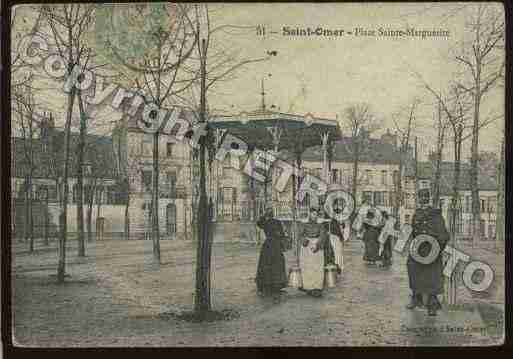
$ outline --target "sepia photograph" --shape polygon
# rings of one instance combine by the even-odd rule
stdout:
[[[4,346],[36,348],[137,347],[447,347],[497,346],[505,343],[505,64],[506,33],[504,4],[496,2],[292,3],[85,3],[6,5],[10,48],[2,67],[11,85],[3,87],[9,153],[3,153],[8,169],[4,223],[9,236],[1,242],[7,257],[8,328],[2,323]]]

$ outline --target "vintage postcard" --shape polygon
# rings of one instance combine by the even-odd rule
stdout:
[[[10,72],[10,192],[11,344],[24,347],[72,347],[453,346],[488,346],[504,344],[505,189],[505,9],[501,3],[155,3],[18,4],[10,8],[10,63],[2,68]]]

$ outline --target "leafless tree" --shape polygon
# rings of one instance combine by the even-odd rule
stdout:
[[[194,10],[196,45],[196,51],[190,58],[185,68],[191,75],[194,81],[184,94],[178,94],[174,96],[193,112],[197,121],[201,123],[207,123],[209,117],[213,115],[209,110],[208,101],[208,96],[219,85],[234,78],[238,71],[248,65],[269,60],[272,56],[276,56],[277,52],[270,51],[258,58],[242,58],[240,50],[233,46],[226,40],[226,36],[221,37],[217,35],[242,35],[250,31],[254,31],[254,27],[248,26],[239,26],[228,24],[215,24],[211,17],[218,11],[225,11],[222,7],[215,10],[209,5],[195,5]],[[210,202],[207,198],[206,187],[206,169],[207,149],[209,154],[209,162],[213,161],[214,132],[207,126],[207,135],[201,139],[198,157],[200,170],[198,212],[195,218],[198,229],[198,240],[195,299],[194,307],[196,316],[202,317],[211,310],[210,285],[211,241],[209,237],[209,228],[211,220],[209,210]]]
[[[433,185],[433,205],[436,209],[439,207],[441,178],[442,176],[442,169],[443,153],[446,142],[446,133],[449,126],[449,121],[448,123],[447,118],[443,112],[441,104],[439,100],[436,106],[436,112],[433,116],[433,118],[437,132],[435,148],[432,154],[433,166],[435,170],[434,172]]]
[[[454,58],[463,68],[462,78],[458,82],[458,86],[472,97],[473,105],[470,181],[472,201],[473,227],[473,239],[478,238],[480,234],[480,207],[478,182],[479,130],[482,124],[481,113],[481,105],[484,98],[503,78],[505,61],[503,47],[505,28],[503,7],[499,4],[490,4],[480,3],[468,9],[468,22],[466,28],[470,38],[462,41],[460,53]]]
[[[16,86],[13,94],[15,118],[19,120],[17,123],[21,131],[21,135],[23,146],[23,159],[19,161],[22,166],[25,177],[24,186],[25,215],[24,234],[25,239],[29,244],[29,250],[31,253],[34,249],[33,216],[33,177],[37,164],[34,156],[36,151],[41,149],[35,148],[36,134],[39,121],[36,120],[36,103],[30,86],[30,82],[21,85]]]
[[[408,110],[408,118],[406,127],[400,126],[394,116],[392,118],[394,121],[395,127],[399,135],[399,165],[398,176],[394,179],[395,191],[395,197],[393,212],[395,217],[399,218],[399,210],[402,206],[404,202],[403,194],[402,181],[403,173],[410,147],[411,133],[415,118],[415,111],[420,101],[418,99],[414,99],[411,104]]]
[[[120,19],[122,26],[126,26],[128,30],[128,37],[135,41],[141,36],[135,28],[129,28],[134,21],[140,23],[149,23],[152,28],[149,32],[140,31],[146,36],[145,51],[138,57],[125,56],[127,49],[121,46],[130,47],[132,43],[119,45],[116,39],[106,41],[110,51],[110,56],[118,62],[134,80],[133,84],[146,105],[152,104],[156,106],[155,111],[151,111],[150,118],[156,121],[159,111],[167,105],[175,105],[170,102],[175,96],[184,91],[191,85],[191,78],[184,69],[184,63],[190,56],[194,49],[196,38],[193,31],[194,26],[190,14],[192,7],[186,4],[148,4],[140,7],[132,14],[131,18]],[[159,174],[160,170],[159,157],[159,139],[161,132],[160,126],[154,132],[153,142],[152,209],[152,226],[153,254],[156,261],[160,263],[159,200]],[[166,23],[163,23],[158,19],[151,16],[156,13],[163,15]],[[113,11],[114,13],[121,8],[114,6]]]
[[[377,120],[373,113],[370,105],[365,103],[359,103],[348,106],[344,111],[342,118],[344,119],[341,126],[343,133],[348,133],[348,141],[346,147],[351,157],[353,166],[352,170],[351,185],[351,192],[354,198],[356,199],[358,187],[360,181],[359,172],[359,164],[363,155],[368,149],[369,135],[379,128]]]
[[[65,60],[67,77],[71,76],[76,65],[85,67],[88,60],[88,47],[84,38],[93,18],[94,5],[88,4],[63,4],[61,5],[43,5],[40,9],[40,14],[47,27],[41,31],[49,41],[49,46],[56,50],[61,58]],[[61,199],[60,224],[59,259],[57,275],[58,282],[62,283],[65,279],[65,268],[67,225],[67,217],[69,190],[68,182],[70,165],[70,137],[74,105],[77,94],[77,88],[72,85],[67,96],[67,106],[65,122],[64,160],[62,177],[63,195]],[[79,229],[79,255],[85,255],[83,221]]]

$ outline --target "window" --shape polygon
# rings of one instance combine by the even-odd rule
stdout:
[[[384,193],[386,192],[374,192],[374,205],[379,206],[384,206],[385,204]]]
[[[397,198],[396,199],[397,195],[396,192],[389,192],[389,203],[391,207],[395,207],[396,206]]]
[[[168,157],[172,157],[173,153],[173,148],[174,144],[169,142],[167,143],[166,144],[166,156]]]
[[[393,173],[393,180],[394,186],[397,186],[399,181],[399,172],[398,170],[394,170]]]
[[[58,199],[57,198],[57,191],[55,186],[49,185],[38,185],[36,190],[36,198],[39,200],[49,200],[49,201]]]
[[[86,176],[91,176],[92,174],[92,165],[90,164],[85,164],[83,168],[83,174]]]
[[[152,154],[152,147],[153,139],[151,134],[144,134],[142,140],[142,151],[141,151],[144,156],[151,156]]]
[[[116,204],[117,202],[117,198],[116,194],[115,187],[111,186],[109,186],[105,188],[106,205],[107,204]]]
[[[456,221],[456,226],[458,235],[459,234],[463,234],[463,222],[459,216]]]
[[[486,211],[485,207],[485,203],[486,203],[485,199],[481,199],[480,202],[481,200],[481,212],[485,212]]]
[[[232,174],[232,167],[228,164],[226,165],[224,165],[222,169],[222,177],[225,179],[230,179]]]
[[[194,163],[193,163],[192,167],[193,166],[192,170],[193,174],[193,177],[197,179],[198,177],[199,179],[200,173],[200,167]]]
[[[382,176],[382,185],[387,185],[387,172],[386,170],[382,170],[381,172]]]
[[[334,183],[339,183],[340,181],[339,174],[339,170],[337,169],[332,169],[331,178],[331,182]]]
[[[151,191],[152,185],[152,171],[144,170],[142,172],[142,191],[149,192]]]
[[[175,171],[171,171],[166,173],[166,179],[167,191],[169,195],[170,196],[174,196],[176,193],[176,186],[177,178],[176,173]]]
[[[366,184],[371,185],[373,183],[372,180],[372,174],[371,170],[365,170],[365,178]]]
[[[497,201],[496,197],[488,197],[488,213],[495,213],[496,209]]]
[[[471,198],[470,196],[466,196],[465,198],[465,202],[464,211],[466,213],[471,213]]]
[[[92,194],[93,186],[89,185],[85,185],[84,188],[84,202],[86,203],[88,203],[93,199],[91,198]]]
[[[414,208],[413,197],[410,193],[406,193],[405,196],[405,204],[407,209],[412,209]]]
[[[235,199],[235,197],[234,188],[230,187],[224,187],[221,192],[221,202],[225,203],[226,204],[232,203]]]
[[[77,203],[78,201],[78,197],[79,193],[78,188],[78,184],[74,184],[76,185],[73,185],[72,194],[73,192],[72,199],[72,203]]]
[[[362,194],[362,203],[367,203],[368,205],[372,205],[372,192],[368,191],[364,191]]]
[[[96,193],[96,199],[95,203],[100,204],[100,203],[104,203],[104,188],[100,186],[100,187],[97,188]]]
[[[410,215],[405,215],[405,224],[410,224]]]
[[[347,186],[350,182],[350,171],[346,169],[345,169],[341,171],[340,179],[340,183]]]

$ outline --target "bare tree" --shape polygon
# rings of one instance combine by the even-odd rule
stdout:
[[[403,194],[402,181],[403,173],[410,147],[411,134],[414,118],[415,120],[415,110],[419,103],[419,99],[414,99],[412,102],[408,112],[408,121],[406,127],[402,128],[398,123],[394,117],[393,118],[396,129],[400,135],[399,152],[399,166],[398,175],[395,179],[395,194],[396,198],[394,202],[393,214],[397,218],[399,218],[399,210],[402,206],[404,202]]]
[[[66,66],[66,76],[70,78],[76,65],[84,65],[87,60],[86,50],[88,46],[84,40],[88,29],[91,24],[94,5],[86,4],[64,4],[62,5],[45,5],[40,8],[40,13],[47,25],[47,33],[44,34],[50,43],[50,47],[54,48],[65,62]],[[57,276],[58,283],[64,282],[65,278],[65,269],[67,226],[67,215],[69,191],[69,186],[68,182],[70,165],[70,139],[71,125],[74,105],[77,93],[77,88],[72,85],[67,96],[67,105],[65,123],[64,158],[64,167],[62,176],[63,194],[61,199],[60,224],[59,258]],[[83,243],[83,225],[82,232],[79,232],[79,243]]]
[[[29,244],[29,250],[31,253],[34,249],[33,216],[33,180],[34,172],[37,166],[34,155],[41,148],[35,148],[36,134],[36,130],[39,123],[36,119],[36,103],[30,86],[30,82],[16,86],[13,98],[16,105],[14,109],[19,121],[18,123],[21,130],[21,135],[23,146],[23,157],[21,163],[25,177],[24,184],[25,217],[24,232],[25,239]]]
[[[469,15],[469,21],[466,28],[471,38],[467,41],[463,41],[460,54],[455,57],[456,61],[462,65],[464,69],[462,80],[458,82],[458,86],[471,96],[473,101],[473,111],[472,132],[470,181],[472,201],[473,229],[473,239],[480,237],[480,206],[478,181],[479,131],[481,123],[480,111],[483,97],[496,86],[504,75],[504,69],[505,59],[503,49],[504,34],[505,30],[503,8],[498,4],[487,4],[481,3],[471,8]]]
[[[180,93],[174,96],[183,102],[187,107],[191,109],[199,123],[206,123],[211,115],[208,104],[208,95],[219,85],[234,78],[238,70],[242,69],[247,65],[266,61],[278,53],[274,51],[269,51],[261,57],[253,58],[242,58],[239,50],[226,41],[226,37],[221,38],[216,35],[227,33],[233,35],[243,34],[248,31],[254,31],[254,27],[225,24],[215,24],[210,17],[216,12],[208,5],[196,5],[194,9],[196,48],[195,55],[191,56],[186,67],[194,79],[192,86],[187,89],[187,98]],[[214,154],[213,147],[215,142],[212,130],[207,125],[207,135],[200,140],[199,147],[199,165],[200,169],[198,211],[196,219],[198,237],[195,298],[194,305],[195,314],[201,319],[211,311],[210,282],[211,244],[210,231],[211,213],[210,209],[211,201],[207,198],[206,183],[206,170],[207,150],[209,155],[209,163],[213,161]],[[223,12],[222,6],[219,11]]]
[[[437,107],[437,113],[433,117],[436,129],[437,129],[437,134],[434,152],[432,153],[433,157],[434,176],[433,181],[433,205],[435,208],[439,208],[441,178],[442,174],[442,167],[443,153],[446,141],[446,131],[449,125],[447,118],[442,111],[442,106],[439,100],[438,102]]]
[[[124,12],[127,8],[112,6],[110,8],[116,20],[116,24],[110,24],[111,28],[105,35],[104,43],[108,48],[110,58],[114,59],[125,71],[128,77],[134,78],[133,84],[146,105],[153,104],[157,108],[149,113],[151,120],[157,120],[160,110],[170,103],[174,96],[186,90],[191,84],[191,78],[184,69],[184,63],[190,56],[194,49],[196,38],[193,33],[193,24],[190,16],[191,6],[183,4],[148,4],[135,7],[128,18]],[[152,213],[152,226],[153,254],[156,261],[160,263],[159,190],[159,139],[161,132],[160,127],[153,130]],[[151,30],[134,31],[136,24],[144,24]],[[104,5],[105,9],[110,9],[108,5]],[[125,41],[120,40],[120,33]]]
[[[378,129],[378,124],[369,104],[363,103],[351,105],[345,109],[342,118],[346,118],[341,127],[343,132],[349,132],[348,141],[346,147],[352,159],[353,169],[352,167],[351,192],[354,198],[356,199],[358,187],[360,181],[359,170],[359,164],[364,153],[368,150],[369,136],[371,133]]]

